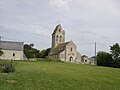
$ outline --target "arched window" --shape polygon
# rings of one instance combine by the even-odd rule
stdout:
[[[58,34],[56,37],[56,41],[58,41]]]
[[[62,40],[62,36],[60,36],[60,43]]]

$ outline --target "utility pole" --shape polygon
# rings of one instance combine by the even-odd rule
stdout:
[[[95,43],[95,58],[96,56],[96,41]]]
[[[95,43],[95,62],[97,66],[96,55],[96,41]]]

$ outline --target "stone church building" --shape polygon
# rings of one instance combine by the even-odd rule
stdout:
[[[80,63],[81,61],[81,56],[79,52],[77,51],[77,47],[73,41],[71,41],[65,42],[65,32],[62,28],[60,24],[56,26],[55,29],[52,34],[52,47],[48,56],[50,58],[60,59],[61,61],[70,62]]]
[[[11,60],[11,59],[14,60],[23,60],[24,59],[23,56],[24,56],[23,49],[23,45],[24,47],[23,42],[19,42],[5,41],[0,41],[0,48],[4,53],[1,57],[0,55],[0,59]]]

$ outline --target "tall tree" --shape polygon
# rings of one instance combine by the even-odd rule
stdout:
[[[112,51],[110,51],[112,55],[114,61],[113,66],[114,67],[120,68],[120,47],[118,43],[117,43],[112,46],[110,46],[110,50]]]
[[[112,46],[110,46],[110,51],[111,49],[110,53],[111,52],[113,58],[116,59],[120,57],[120,47],[118,43],[117,43]]]

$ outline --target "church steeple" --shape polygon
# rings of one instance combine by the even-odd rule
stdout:
[[[62,30],[62,28],[60,24],[56,26],[52,34],[52,47],[56,47],[58,44],[66,42],[65,41],[65,32],[66,31]]]

